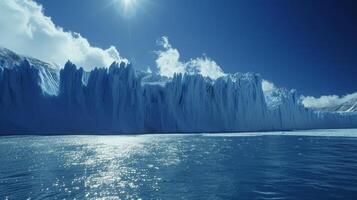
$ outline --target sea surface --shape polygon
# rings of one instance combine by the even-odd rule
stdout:
[[[0,199],[357,199],[357,128],[347,130],[324,130],[281,132],[202,134],[176,134],[168,135],[160,134],[127,136],[95,136],[91,135],[81,136],[0,136]]]

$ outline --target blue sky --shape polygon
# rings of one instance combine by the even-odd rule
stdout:
[[[63,27],[65,31],[71,31],[79,33],[89,41],[91,45],[106,49],[112,45],[116,47],[122,56],[129,59],[136,67],[145,69],[149,66],[155,68],[156,51],[161,48],[157,45],[157,40],[164,36],[168,36],[171,44],[180,51],[181,59],[186,61],[204,54],[216,62],[226,73],[239,72],[256,72],[277,85],[289,88],[296,88],[301,94],[317,96],[325,94],[333,94],[342,95],[357,91],[357,1],[337,1],[326,0],[322,1],[264,0],[235,1],[201,0],[137,0],[128,16],[124,16],[120,0],[85,0],[63,0],[59,1],[35,0],[43,6],[45,15],[50,16],[54,24]]]

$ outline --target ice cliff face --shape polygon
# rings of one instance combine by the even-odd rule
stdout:
[[[338,128],[357,127],[357,115],[348,113],[315,112],[302,106],[296,92],[283,89],[278,89],[265,94],[262,90],[262,81],[259,75],[250,73],[244,74],[238,73],[225,76],[213,81],[200,75],[183,75],[179,74],[170,79],[157,75],[145,73],[137,73],[130,65],[114,63],[107,69],[103,68],[86,72],[69,62],[60,70],[56,69],[45,63],[34,59],[26,59],[10,52],[0,54],[0,129],[1,133],[22,133],[26,132],[37,133],[125,133],[170,132],[210,132],[276,130],[317,128]]]
[[[13,52],[5,48],[0,48],[0,71],[6,68],[9,69],[13,69],[23,64],[24,60],[26,59],[32,67],[36,68],[39,71],[40,85],[43,91],[51,95],[55,95],[58,93],[59,75],[59,67],[53,64],[47,63],[34,58],[28,57],[20,56]]]

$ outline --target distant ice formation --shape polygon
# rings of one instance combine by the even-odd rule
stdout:
[[[354,93],[345,95],[340,97],[336,95],[332,95],[322,96],[318,98],[313,97],[309,96],[305,97],[302,97],[302,102],[304,106],[315,110],[330,111],[337,112],[357,112],[357,92]]]
[[[63,69],[32,58],[24,58],[6,49],[0,49],[0,133],[37,133],[41,134],[62,133],[110,133],[114,134],[127,133],[178,132],[219,132],[280,130],[326,128],[346,128],[357,127],[357,114],[353,112],[319,112],[304,107],[295,91],[281,88],[267,89],[263,91],[261,76],[251,73],[244,73],[226,74],[216,79],[212,79],[198,74],[176,74],[170,78],[147,72],[137,71],[129,64],[121,63],[114,63],[108,68],[100,68],[87,72],[68,61]]]

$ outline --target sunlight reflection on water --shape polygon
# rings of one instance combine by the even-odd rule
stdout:
[[[271,135],[248,134],[244,137],[237,134],[220,135],[216,134],[166,135],[108,136],[28,136],[0,137],[0,199],[69,199],[188,199],[235,199],[240,197],[269,199],[314,198],[326,199],[343,198],[348,199],[357,193],[357,137],[331,137],[334,133],[327,130],[328,137],[312,137],[301,135],[300,131],[289,136],[275,133]],[[355,130],[348,130],[345,135],[357,135]]]
[[[99,137],[94,140],[84,138],[85,141],[81,140],[77,140],[77,144],[88,144],[80,151],[76,151],[69,154],[65,154],[65,165],[70,166],[77,163],[90,172],[88,176],[80,176],[73,181],[83,182],[86,189],[85,197],[91,199],[96,199],[100,197],[112,199],[120,198],[120,196],[131,199],[136,199],[140,198],[138,190],[142,185],[148,182],[152,190],[159,190],[158,186],[160,179],[156,176],[149,177],[148,170],[159,170],[159,167],[153,164],[158,162],[163,165],[171,165],[176,163],[179,159],[175,153],[177,150],[174,145],[167,146],[165,156],[160,158],[152,157],[152,164],[149,163],[144,159],[152,149],[159,146],[151,137],[139,136],[116,136],[108,137]],[[83,155],[84,151],[88,155]]]

